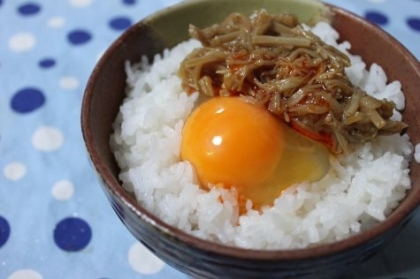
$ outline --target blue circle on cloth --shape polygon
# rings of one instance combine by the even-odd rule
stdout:
[[[415,31],[416,31],[420,32],[420,18],[411,17],[407,19],[407,23],[409,27]]]
[[[3,0],[0,0],[0,6],[3,4]]]
[[[86,43],[91,40],[92,36],[89,32],[85,30],[77,29],[78,30],[74,30],[68,33],[68,39],[70,43],[74,45],[78,45]]]
[[[69,217],[60,221],[56,226],[54,230],[54,240],[57,246],[63,250],[68,251],[79,251],[85,248],[89,243],[92,237],[92,232],[90,227],[88,223],[82,219],[74,217]]]
[[[56,61],[54,59],[50,58],[46,58],[39,61],[39,66],[42,68],[49,68],[53,67],[56,63]]]
[[[131,26],[132,22],[129,18],[125,17],[114,17],[116,18],[112,18],[109,22],[109,26],[113,29],[118,30],[122,30],[126,29]]]
[[[123,3],[129,5],[131,5],[136,4],[136,0],[123,0]]]
[[[22,113],[28,113],[34,111],[40,107],[44,104],[46,99],[43,92],[36,88],[31,88],[30,87],[21,89],[15,93],[11,100],[11,107],[15,112]]]
[[[374,11],[367,11],[365,14],[365,18],[370,21],[379,25],[385,25],[387,24],[389,20],[387,16],[384,14],[380,12]]]
[[[27,4],[22,4],[22,5],[18,7],[18,11],[20,14],[25,16],[37,14],[40,10],[41,9],[40,5],[39,5],[35,3],[25,3]]]
[[[10,227],[9,223],[4,217],[0,216],[0,248],[6,243],[10,235]]]

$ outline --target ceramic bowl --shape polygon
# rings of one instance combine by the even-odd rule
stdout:
[[[339,242],[306,249],[272,251],[248,250],[224,246],[196,238],[168,225],[138,204],[133,196],[126,192],[122,187],[118,177],[119,170],[109,146],[109,139],[112,132],[111,125],[115,118],[124,97],[125,81],[124,62],[127,60],[135,62],[143,55],[151,56],[188,38],[187,28],[190,23],[203,27],[218,22],[234,11],[249,13],[257,9],[264,8],[273,13],[287,11],[296,14],[301,21],[310,23],[317,20],[326,13],[319,3],[312,1],[280,0],[203,0],[199,1],[188,1],[168,8],[148,17],[134,25],[125,32],[109,47],[96,66],[88,82],[83,100],[82,115],[82,128],[86,147],[95,170],[99,175],[103,189],[117,215],[132,234],[160,258],[175,268],[197,278],[336,278],[346,273],[373,255],[394,238],[409,220],[420,201],[420,164],[411,163],[411,173],[412,187],[407,196],[387,220],[374,228]],[[403,113],[404,119],[409,126],[407,132],[414,143],[420,142],[420,119],[417,115],[420,104],[420,64],[399,42],[376,26],[357,16],[334,6],[328,6],[332,13],[332,24],[339,32],[342,40],[346,40],[352,43],[352,52],[361,55],[368,65],[375,61],[383,67],[390,80],[400,80],[406,97],[406,108]]]

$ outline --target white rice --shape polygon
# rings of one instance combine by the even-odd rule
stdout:
[[[414,158],[417,163],[420,163],[420,143],[419,143],[415,145]]]
[[[192,166],[187,162],[181,162],[179,158],[182,128],[185,120],[193,109],[198,97],[197,93],[190,96],[182,91],[180,79],[176,75],[181,59],[200,43],[192,40],[178,45],[173,49],[155,57],[152,65],[148,64],[146,59],[135,65],[126,64],[127,80],[127,96],[113,127],[115,131],[111,138],[111,145],[121,170],[120,178],[125,189],[134,193],[139,203],[164,221],[195,236],[238,247],[261,249],[285,249],[306,247],[336,241],[357,233],[385,219],[398,204],[410,187],[408,164],[413,152],[413,147],[407,136],[397,135],[379,138],[362,146],[350,155],[331,162],[333,171],[321,181],[312,184],[304,183],[288,190],[276,200],[274,206],[263,208],[262,213],[252,210],[241,216],[237,213],[235,197],[224,189],[214,189],[208,192],[199,188]],[[351,56],[352,66],[346,70],[352,82],[378,98],[386,98],[395,102],[398,109],[404,109],[404,97],[398,80],[387,84],[387,77],[380,66],[373,64],[367,72],[365,64],[359,56]],[[350,46],[347,41],[337,46],[338,33],[325,23],[320,23],[312,30],[325,41],[346,53]],[[401,119],[401,114],[395,110],[394,119]]]

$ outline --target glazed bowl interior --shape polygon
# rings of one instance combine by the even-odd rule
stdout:
[[[199,27],[203,27],[219,22],[233,11],[249,14],[257,9],[264,8],[273,14],[285,11],[296,14],[300,21],[312,24],[330,13],[316,1],[276,0],[202,0],[186,2],[161,11],[141,21],[130,28],[112,44],[97,64],[89,80],[83,100],[82,113],[82,129],[87,149],[94,167],[102,180],[104,190],[118,215],[131,232],[150,248],[159,254],[160,245],[143,239],[136,231],[138,226],[152,232],[166,239],[170,239],[182,244],[185,249],[191,248],[196,251],[202,251],[210,257],[216,255],[226,258],[233,258],[237,260],[248,259],[263,261],[271,261],[308,259],[329,255],[339,254],[344,251],[361,247],[367,243],[372,246],[384,244],[391,240],[407,221],[419,203],[420,197],[420,189],[419,180],[420,168],[417,163],[411,163],[410,172],[412,187],[404,200],[388,219],[374,228],[342,241],[313,248],[282,251],[264,251],[248,250],[224,246],[196,238],[166,224],[138,204],[133,196],[123,189],[118,178],[119,170],[109,146],[109,139],[112,132],[112,124],[125,96],[126,76],[124,70],[125,61],[135,62],[140,60],[142,55],[152,58],[154,54],[162,52],[166,48],[170,48],[188,38],[188,26],[191,22]],[[400,79],[406,100],[406,107],[403,113],[404,121],[409,125],[407,132],[413,143],[420,142],[419,119],[416,112],[420,104],[420,67],[418,61],[401,45],[393,38],[375,26],[352,14],[333,6],[328,6],[331,12],[331,23],[340,34],[340,40],[346,40],[352,43],[351,52],[362,56],[367,65],[375,62],[382,66],[388,76],[389,81]]]

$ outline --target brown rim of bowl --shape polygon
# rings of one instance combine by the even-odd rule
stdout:
[[[132,33],[136,31],[135,26],[132,26],[118,38],[108,49],[101,58],[95,67],[87,84],[83,99],[82,110],[82,131],[86,146],[93,164],[96,169],[101,175],[110,191],[137,216],[145,222],[154,226],[157,231],[190,246],[204,251],[241,259],[266,260],[286,260],[305,259],[329,255],[352,248],[356,247],[379,236],[401,222],[414,211],[420,203],[420,188],[412,188],[416,191],[411,194],[411,198],[403,204],[392,214],[387,219],[371,229],[337,242],[303,249],[273,250],[263,250],[247,249],[228,246],[201,239],[193,236],[177,228],[167,224],[140,206],[132,196],[124,190],[119,181],[117,181],[109,170],[100,159],[100,155],[93,143],[93,137],[89,126],[91,121],[89,111],[91,104],[92,90],[94,83],[98,78],[98,74],[99,70],[111,54],[118,42],[122,41]],[[325,4],[330,7],[334,14],[339,14],[350,18],[365,25],[379,33],[394,44],[398,52],[403,53],[413,66],[420,77],[420,64],[416,58],[400,43],[394,38],[378,27],[355,14],[330,4]],[[142,20],[147,20],[157,14],[155,14]],[[177,5],[170,8],[179,7],[183,5]]]

